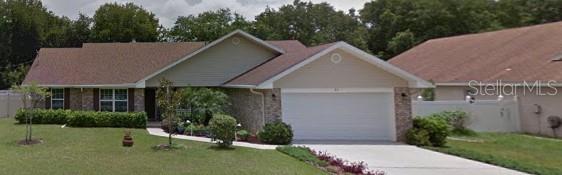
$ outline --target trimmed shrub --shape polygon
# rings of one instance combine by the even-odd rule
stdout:
[[[34,124],[65,124],[67,119],[71,112],[70,110],[63,110],[41,109],[28,109],[30,110],[19,109],[15,115],[15,119],[21,124],[25,123],[26,117],[26,115],[31,115],[33,116],[32,121]]]
[[[280,121],[276,121],[276,122],[266,124],[261,132],[258,133],[258,137],[261,142],[271,144],[285,145],[291,143],[293,136],[293,134],[291,126],[285,123]]]
[[[221,147],[227,147],[231,145],[235,138],[236,124],[237,126],[236,120],[232,117],[228,115],[214,115],[212,119],[210,120],[209,124],[209,128],[211,132],[211,137],[213,141],[217,141],[217,144]]]
[[[85,111],[76,111],[57,109],[59,110],[45,109],[38,109],[24,110],[20,109],[16,114],[16,120],[20,123],[25,123],[25,115],[33,115],[33,124],[66,124],[73,127],[116,127],[139,128],[146,128],[147,115],[143,112],[107,112]]]
[[[406,132],[406,141],[408,144],[420,146],[427,146],[431,145],[431,142],[429,140],[429,134],[426,130],[414,128],[411,129]]]
[[[426,117],[422,118],[415,118],[413,122],[413,128],[407,132],[407,142],[413,144],[421,146],[435,146],[439,147],[445,145],[446,141],[446,137],[450,134],[449,126],[445,120],[441,118],[437,117]],[[425,140],[425,135],[429,136],[428,137],[429,143]]]
[[[468,118],[468,113],[458,110],[454,110],[456,111],[444,111],[432,114],[427,117],[433,117],[440,118],[444,120],[450,125],[451,133],[451,134],[458,135],[476,135],[476,132],[475,132],[471,130],[466,127],[466,123],[469,117]]]
[[[466,122],[468,118],[468,114],[466,112],[458,110],[454,110],[456,111],[444,111],[432,114],[427,117],[435,117],[440,118],[446,121],[452,128],[453,129],[458,130],[462,130],[466,129]]]

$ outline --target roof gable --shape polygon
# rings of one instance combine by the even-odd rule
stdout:
[[[260,45],[265,47],[266,48],[278,53],[278,54],[282,54],[286,52],[285,51],[274,45],[266,42],[247,33],[241,30],[236,30],[206,45],[200,49],[187,55],[180,59],[151,74],[140,80],[137,83],[139,87],[144,87],[147,80],[148,80],[167,70],[172,68],[177,65],[213,47],[220,43],[224,42],[229,38],[231,38],[236,35],[241,36]]]
[[[410,87],[433,87],[432,84],[398,68],[382,60],[359,49],[344,42],[339,42],[335,43],[327,44],[305,49],[297,55],[288,58],[276,58],[265,64],[233,80],[228,82],[227,86],[242,86],[264,88],[272,88],[274,82],[321,57],[336,49],[341,49],[348,52],[361,59],[390,73],[402,78],[408,82]]]

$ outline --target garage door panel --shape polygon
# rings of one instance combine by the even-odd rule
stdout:
[[[391,136],[393,131],[392,119],[393,114],[392,110],[393,106],[391,93],[283,93],[282,98],[283,120],[292,125],[296,140],[324,140],[328,139],[333,140],[392,140]]]

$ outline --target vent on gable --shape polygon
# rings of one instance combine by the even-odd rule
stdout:
[[[555,62],[562,61],[562,52],[560,52],[556,54],[551,60],[551,61]]]

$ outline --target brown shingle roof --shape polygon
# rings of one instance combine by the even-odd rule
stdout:
[[[83,48],[42,48],[39,52],[33,64],[24,81],[24,85],[34,81],[42,85],[92,85],[125,84],[134,83],[139,80],[203,46],[204,42],[182,42],[180,43],[100,43],[92,44],[88,43],[84,44]]]
[[[175,62],[185,56],[203,47],[204,42],[180,42],[176,43],[85,43],[82,48],[42,48],[39,52],[33,64],[24,81],[24,84],[28,84],[34,81],[42,85],[114,85],[133,84],[153,73]],[[323,49],[327,48],[330,45],[325,45],[308,48],[298,41],[294,40],[285,40],[281,41],[265,41],[284,50],[285,53],[262,64],[254,68],[232,80],[229,84],[241,84],[246,85],[253,84],[257,84],[277,74],[295,64],[296,64]]]
[[[434,81],[436,83],[465,83],[471,80],[486,82],[494,82],[498,80],[509,82],[516,82],[542,80],[546,81],[551,80],[562,81],[562,61],[551,61],[562,53],[562,22],[558,22],[540,25],[502,30],[498,31],[429,40],[391,59],[389,63],[425,79]]]

